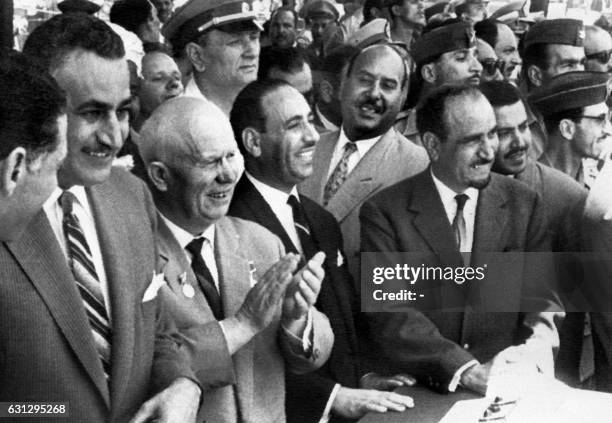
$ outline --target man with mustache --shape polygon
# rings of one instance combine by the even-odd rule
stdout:
[[[496,54],[499,59],[503,60],[504,65],[502,71],[505,80],[515,83],[517,82],[522,61],[518,49],[517,38],[509,26],[496,20],[486,19],[475,24],[474,27],[477,37],[487,42],[494,49]]]
[[[257,78],[260,43],[260,32],[262,28],[256,9],[257,3],[252,0],[229,2],[225,0],[189,0],[174,13],[163,27],[162,33],[172,45],[175,56],[188,58],[193,72],[191,80],[185,85],[185,95],[211,101],[229,116],[230,111],[235,98],[242,88]]]
[[[168,285],[161,293],[178,325],[190,341],[187,345],[197,352],[198,377],[214,379],[203,395],[199,422],[231,423],[244,422],[285,422],[285,372],[305,373],[320,367],[329,357],[334,337],[327,318],[314,307],[324,274],[322,263],[325,255],[316,251],[310,259],[299,264],[297,254],[287,254],[278,238],[263,227],[244,220],[226,216],[236,185],[243,171],[243,162],[228,118],[212,103],[189,97],[178,97],[162,104],[145,124],[142,133],[141,149],[154,199],[160,218],[157,234],[160,258]]]
[[[191,361],[184,351],[182,341],[157,294],[163,276],[156,276],[156,255],[153,230],[157,222],[150,194],[143,182],[123,170],[112,167],[112,162],[128,135],[130,95],[128,66],[122,41],[105,22],[84,14],[62,14],[43,23],[31,33],[24,46],[24,54],[39,62],[55,79],[67,97],[67,155],[57,174],[59,188],[52,193],[21,239],[9,246],[16,263],[9,266],[10,280],[19,284],[19,302],[28,316],[16,316],[12,328],[20,333],[18,345],[4,344],[21,358],[13,361],[0,389],[1,400],[28,400],[69,402],[69,422],[144,421],[148,419],[194,422],[201,393]]]
[[[476,35],[470,23],[464,22],[457,22],[444,25],[424,32],[414,45],[412,55],[416,65],[416,70],[412,80],[413,84],[408,99],[409,107],[414,107],[406,113],[402,115],[402,120],[396,123],[396,127],[409,139],[420,145],[419,135],[416,125],[416,114],[414,109],[423,98],[432,90],[444,84],[453,83],[463,83],[476,86],[480,83],[482,70],[482,66],[477,58]]]
[[[439,259],[443,264],[448,259],[464,264],[458,252],[472,253],[472,264],[483,254],[492,251],[546,251],[550,249],[546,231],[545,211],[538,194],[516,180],[491,173],[498,145],[497,126],[493,109],[478,88],[462,85],[442,87],[426,98],[417,112],[417,123],[425,147],[431,160],[431,166],[423,172],[387,188],[365,203],[361,210],[362,238],[362,252],[394,252],[445,253]],[[555,297],[545,286],[538,287],[525,271],[504,282],[504,301],[520,303],[527,299],[533,300],[529,312],[523,313],[518,308],[504,313],[494,313],[486,307],[496,298],[483,297],[484,311],[475,304],[452,303],[453,310],[444,310],[445,305],[427,312],[407,305],[403,313],[374,313],[369,317],[371,350],[384,352],[393,371],[410,372],[426,385],[441,392],[454,391],[459,384],[483,395],[489,386],[489,377],[499,371],[512,373],[515,368],[531,373],[553,374],[553,349],[558,347],[558,335],[554,319],[563,315],[543,312],[560,310]],[[455,292],[452,286],[443,292],[450,294]]]
[[[296,47],[296,42],[298,18],[297,12],[293,9],[284,6],[275,10],[270,17],[270,36],[271,46],[277,48],[284,49],[292,47]]]
[[[506,82],[490,82],[481,84],[481,90],[493,107],[498,127],[499,146],[493,166],[493,171],[505,175],[512,175],[515,179],[525,183],[541,196],[546,211],[553,252],[564,252],[571,253],[582,250],[581,222],[588,191],[566,174],[535,161],[527,154],[532,143],[525,104],[517,88]],[[593,368],[593,363],[588,351],[592,346],[590,335],[584,336],[584,313],[568,313],[561,330],[560,350],[556,361],[557,377],[571,385],[586,387]],[[568,275],[566,286],[569,295],[576,285],[576,272],[561,261],[564,271],[558,272],[559,277]],[[571,303],[570,297],[563,299]]]
[[[383,412],[388,410],[401,411],[412,406],[412,399],[394,393],[377,391],[373,388],[392,389],[403,384],[411,384],[412,379],[399,375],[393,378],[382,378],[371,374],[360,383],[364,370],[358,350],[356,326],[359,307],[357,294],[344,257],[341,232],[338,223],[331,214],[309,198],[298,194],[296,186],[312,174],[314,149],[319,140],[310,107],[302,95],[289,85],[279,81],[257,81],[249,85],[240,93],[232,110],[231,120],[235,135],[245,159],[246,172],[238,184],[229,211],[230,215],[259,223],[278,236],[287,250],[299,254],[307,261],[319,250],[327,253],[324,265],[325,275],[316,307],[329,317],[335,336],[334,346],[330,358],[323,368],[315,373],[300,376],[287,374],[287,405],[288,421],[298,423],[317,423],[323,418],[331,417],[330,422],[354,420],[371,411]]]
[[[408,91],[410,74],[402,56],[393,45],[374,45],[363,50],[350,61],[340,87],[342,125],[339,131],[322,135],[314,154],[313,163],[313,174],[300,185],[300,191],[323,206],[334,215],[340,224],[350,271],[355,279],[359,279],[359,222],[358,215],[360,207],[367,198],[384,187],[423,170],[428,164],[426,152],[396,132],[392,126]]]

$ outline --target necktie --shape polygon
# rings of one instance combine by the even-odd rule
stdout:
[[[348,176],[348,162],[350,157],[357,149],[355,142],[347,142],[344,147],[343,154],[339,162],[329,178],[324,188],[324,193],[323,202],[326,207],[329,201],[338,190]]]
[[[214,282],[212,275],[201,254],[203,244],[206,239],[204,237],[194,238],[185,248],[192,254],[192,268],[195,274],[199,284],[203,292],[214,315],[217,320],[224,320],[223,311],[221,298]]]
[[[101,359],[105,376],[109,378],[111,366],[111,342],[112,334],[107,310],[99,279],[93,261],[92,255],[79,222],[73,211],[73,204],[76,199],[70,191],[64,191],[59,200],[63,213],[63,228],[68,248],[69,262],[79,292],[82,298],[86,313],[91,327],[95,345]]]
[[[466,225],[465,220],[463,215],[463,211],[465,204],[469,197],[465,194],[459,194],[454,197],[457,203],[457,210],[454,218],[452,223],[452,227],[455,237],[459,251],[461,251],[462,247],[466,240]]]
[[[293,214],[293,219],[294,223],[302,248],[305,261],[309,260],[317,252],[317,248],[311,236],[309,225],[304,213],[302,206],[298,199],[294,195],[290,195],[287,202],[291,206]]]

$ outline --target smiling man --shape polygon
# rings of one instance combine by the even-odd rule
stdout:
[[[387,188],[365,203],[361,210],[362,238],[362,252],[408,252],[433,253],[470,252],[473,260],[480,253],[495,251],[545,251],[549,249],[544,210],[537,194],[522,184],[491,172],[498,146],[497,125],[493,108],[477,88],[465,86],[445,86],[435,91],[425,99],[417,113],[417,123],[425,147],[431,160],[431,166],[423,172]],[[519,363],[529,372],[553,374],[553,350],[559,343],[554,317],[562,315],[542,312],[559,309],[555,296],[544,287],[536,287],[526,272],[505,283],[507,298],[531,298],[534,302],[531,311],[523,314],[518,309],[505,313],[477,312],[478,306],[447,310],[421,311],[411,308],[402,313],[374,313],[369,320],[372,335],[368,337],[374,350],[381,351],[389,358],[393,371],[412,373],[427,386],[442,392],[454,391],[459,384],[483,395],[487,390],[491,370],[512,371],[511,363]],[[506,227],[500,230],[501,221]]]
[[[285,372],[305,373],[321,366],[329,356],[334,337],[327,318],[314,307],[321,286],[323,254],[315,252],[309,261],[303,261],[298,272],[298,260],[296,254],[287,254],[278,238],[260,226],[244,220],[226,216],[236,185],[243,171],[243,162],[229,120],[214,104],[195,98],[182,97],[165,102],[145,124],[142,133],[141,151],[147,167],[149,182],[161,218],[157,236],[160,254],[169,288],[162,291],[179,326],[186,329],[191,348],[202,352],[196,364],[201,368],[200,377],[214,377],[215,383],[203,395],[199,422],[232,423],[246,421],[283,423],[285,419]],[[303,158],[282,156],[289,160],[305,160],[306,153]]]
[[[287,375],[287,403],[288,422],[301,423],[316,423],[331,416],[331,423],[359,418],[369,411],[382,411],[377,407],[382,406],[389,410],[401,411],[413,405],[410,398],[392,393],[360,388],[366,387],[375,388],[373,384],[360,385],[362,363],[359,356],[354,317],[359,310],[357,294],[344,257],[342,237],[337,221],[331,214],[306,196],[298,194],[296,186],[313,173],[313,155],[319,136],[313,124],[313,114],[304,97],[288,84],[278,81],[258,81],[249,85],[239,94],[231,115],[233,130],[245,157],[246,173],[238,184],[230,209],[230,215],[253,221],[262,225],[278,236],[287,250],[302,255],[304,261],[311,259],[316,251],[325,251],[327,259],[324,264],[325,275],[316,306],[329,317],[335,336],[331,357],[323,368],[316,373],[302,376]],[[378,378],[370,375],[369,382],[377,381],[379,387],[394,388],[405,382],[411,383],[410,378],[394,377],[395,384],[388,379]]]
[[[228,116],[235,98],[242,88],[257,78],[259,53],[260,53],[260,32],[262,28],[252,0],[242,1],[208,0],[210,1],[190,0],[175,12],[163,28],[163,34],[172,43],[174,52],[183,51],[191,63],[194,75],[185,88],[185,96],[205,99],[214,103]]]
[[[392,45],[376,45],[365,48],[349,62],[340,89],[342,124],[340,131],[324,134],[315,151],[312,176],[301,183],[300,191],[325,207],[340,223],[349,265],[353,277],[358,278],[359,225],[358,214],[361,204],[375,192],[403,178],[416,174],[427,166],[428,161],[425,151],[396,132],[392,126],[407,94],[410,75],[402,56]]]

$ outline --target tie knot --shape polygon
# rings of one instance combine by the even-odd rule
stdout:
[[[344,147],[345,153],[346,154],[351,154],[357,150],[357,147],[355,142],[350,141],[346,143]]]
[[[464,194],[459,194],[455,196],[455,199],[457,203],[457,212],[458,212],[462,211],[464,207],[466,202],[469,198],[468,195]]]
[[[297,199],[295,195],[290,195],[286,203],[292,207],[292,209],[299,208],[300,206],[299,200]]]
[[[192,240],[186,247],[187,251],[189,251],[195,258],[195,256],[199,256],[201,253],[203,244],[206,239],[205,237],[197,237]]]
[[[73,205],[76,200],[75,196],[72,192],[68,191],[63,191],[58,200],[60,205],[62,209],[63,214],[66,215],[72,214],[73,209]]]

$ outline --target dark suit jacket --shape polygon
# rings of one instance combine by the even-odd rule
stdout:
[[[317,310],[313,311],[313,354],[306,358],[301,351],[294,351],[287,334],[280,327],[280,314],[272,324],[230,357],[225,337],[207,302],[188,261],[186,254],[164,222],[160,221],[157,237],[162,268],[168,283],[160,292],[187,341],[188,348],[195,356],[194,364],[205,391],[203,395],[202,406],[198,421],[225,423],[239,422],[246,423],[272,422],[285,423],[285,391],[284,387],[285,367],[292,372],[303,373],[320,367],[329,357],[334,338],[327,318]],[[231,217],[224,217],[215,223],[215,256],[218,269],[224,316],[236,315],[250,289],[250,269],[257,269],[255,278],[259,277],[284,254],[284,249],[278,238],[262,227],[251,222]],[[188,298],[182,293],[182,283],[190,283],[195,289],[195,296]]]
[[[474,358],[484,363],[506,347],[523,342],[532,333],[552,348],[558,346],[558,337],[552,313],[528,313],[422,312],[412,309],[403,313],[372,313],[370,319],[372,334],[368,339],[375,347],[369,351],[381,352],[389,358],[396,370],[413,374],[434,389],[446,391],[455,371]],[[443,206],[428,169],[420,174],[402,181],[384,190],[365,203],[361,212],[362,234],[362,251],[433,252],[437,253],[457,251],[455,240]],[[479,253],[487,252],[520,251],[535,252],[550,249],[546,234],[546,220],[539,196],[522,184],[508,178],[493,174],[489,185],[480,191],[475,220],[472,262],[478,262]],[[518,275],[508,283],[504,283],[505,299],[518,305],[528,298],[531,306],[543,311],[560,309],[556,296],[544,287],[538,287],[526,282],[527,278]]]
[[[156,222],[150,194],[142,181],[122,171],[113,170],[110,180],[86,190],[93,211],[109,286],[113,332],[110,384],[106,381],[80,296],[65,257],[44,212],[37,215],[19,240],[0,246],[0,401],[44,401],[69,402],[70,418],[57,420],[64,422],[127,422],[147,398],[154,387],[163,388],[178,376],[195,377],[184,354],[174,338],[175,328],[165,317],[158,297],[143,304],[143,295],[151,282],[155,266],[153,228]],[[15,419],[22,422],[28,419]]]
[[[287,374],[287,418],[289,422],[304,423],[320,421],[330,395],[336,383],[353,388],[358,387],[359,374],[357,348],[357,340],[355,331],[354,314],[358,309],[357,295],[344,256],[341,233],[337,222],[332,215],[307,197],[300,195],[300,200],[310,227],[312,237],[318,249],[326,253],[326,259],[324,264],[325,276],[316,305],[318,309],[328,316],[335,335],[335,340],[330,359],[318,372],[300,376]],[[286,251],[299,253],[268,204],[246,176],[243,176],[236,187],[229,214],[233,216],[253,221],[265,227],[280,238]]]

